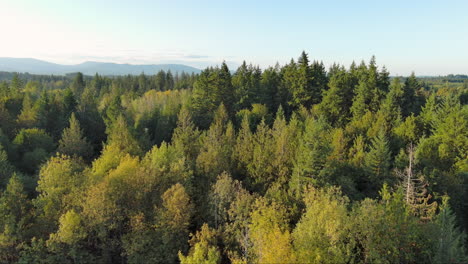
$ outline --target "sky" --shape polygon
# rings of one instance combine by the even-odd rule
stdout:
[[[0,57],[35,58],[63,64],[75,64],[87,61],[97,61],[138,64],[179,63],[201,68],[226,62],[234,69],[244,60],[264,68],[278,63],[284,64],[298,57],[304,49],[309,55],[310,59],[322,61],[328,66],[336,62],[348,66],[353,61],[369,60],[372,55],[376,56],[378,65],[385,65],[392,75],[408,75],[413,71],[418,75],[468,74],[468,0],[434,0],[401,0],[383,1],[375,0],[283,1],[245,0],[227,1],[195,0],[191,1],[171,0],[108,0],[0,0]]]

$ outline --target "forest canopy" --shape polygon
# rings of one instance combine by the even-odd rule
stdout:
[[[122,76],[85,76],[80,73],[58,76],[3,73],[0,86],[0,263],[464,263],[468,261],[465,231],[468,227],[468,79],[460,74],[440,77],[393,76],[372,57],[369,62],[353,63],[349,66],[334,64],[327,69],[321,61],[312,61],[304,51],[296,61],[264,69],[245,62],[235,70],[224,64],[204,69],[200,74],[163,72]]]

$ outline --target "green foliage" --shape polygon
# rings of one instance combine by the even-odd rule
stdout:
[[[181,151],[185,156],[188,162],[194,161],[198,155],[201,147],[201,145],[199,141],[200,137],[200,133],[193,123],[192,118],[187,108],[182,108],[178,116],[177,128],[174,131],[172,141],[175,147]]]
[[[257,104],[253,104],[251,110],[247,109],[243,109],[237,112],[236,114],[236,118],[237,124],[241,124],[243,119],[246,118],[249,120],[249,123],[252,130],[253,130],[259,125],[262,120],[266,120],[268,124],[269,122],[270,124],[270,117],[268,113],[268,109],[265,105]]]
[[[59,229],[57,233],[51,235],[50,240],[56,240],[66,244],[73,245],[78,243],[78,242],[86,237],[86,230],[84,230],[82,217],[72,209],[61,216],[59,220]]]
[[[225,106],[224,105],[220,105],[217,111],[213,122],[202,141],[202,147],[197,158],[197,171],[207,176],[208,183],[212,183],[218,175],[224,171],[230,171],[231,165],[232,147],[234,143],[234,134],[232,123],[228,123],[228,118]]]
[[[33,108],[33,105],[32,100],[29,94],[26,94],[23,99],[23,104],[21,112],[17,119],[18,124],[20,127],[27,128],[32,128],[37,125],[38,125],[38,115],[37,111]]]
[[[28,234],[30,228],[29,223],[31,216],[30,212],[31,208],[31,203],[24,190],[23,184],[17,174],[13,174],[8,183],[0,198],[0,261],[6,263],[14,262],[18,259],[19,253],[22,249],[26,240],[30,238]]]
[[[329,89],[325,91],[324,90],[323,99],[318,106],[318,110],[326,119],[326,120],[332,124],[340,125],[344,125],[350,116],[349,110],[351,106],[349,102],[352,102],[353,94],[352,80],[350,75],[343,69],[341,69],[331,76],[328,86],[329,84]]]
[[[6,152],[3,148],[1,144],[0,145],[0,185],[2,189],[7,183],[9,179],[12,174],[14,169],[13,167],[8,160],[8,157]]]
[[[78,72],[75,77],[71,85],[71,89],[74,94],[81,95],[82,91],[83,92],[85,85],[85,83],[83,75],[81,72]]]
[[[294,247],[299,263],[342,263],[349,262],[352,256],[351,253],[352,244],[348,243],[348,233],[350,229],[350,219],[347,208],[349,202],[346,198],[342,196],[340,191],[334,188],[324,190],[309,188],[305,195],[306,211],[299,222],[296,226],[293,233],[293,241]]]
[[[189,227],[194,208],[190,198],[181,184],[175,184],[162,195],[163,202],[162,203],[164,208],[161,213],[159,221],[156,228],[162,230],[162,240],[165,245],[164,254],[167,261],[166,263],[176,263],[177,261],[178,251],[187,252],[187,243],[189,236]]]
[[[264,199],[258,199],[255,204],[255,208],[251,215],[251,223],[249,227],[249,230],[252,242],[252,248],[254,255],[254,262],[259,263],[274,263],[283,262],[290,263],[295,262],[295,258],[291,243],[293,241],[287,225],[287,217],[286,208],[276,203],[268,204]]]
[[[231,76],[227,66],[224,62],[220,68],[208,68],[201,73],[194,85],[193,94],[191,100],[190,107],[195,121],[198,126],[202,128],[208,128],[214,117],[215,110],[222,103],[226,108],[226,110],[230,117],[234,108],[234,101],[232,89]]]
[[[392,193],[388,190],[388,186],[385,184],[381,192],[382,200],[378,201],[366,199],[353,209],[354,224],[352,231],[359,248],[358,256],[366,263],[401,263],[428,262],[428,256],[421,252],[421,248],[424,248],[424,234],[414,217],[408,215],[401,190]]]
[[[44,130],[36,128],[29,129],[23,129],[19,131],[18,135],[14,138],[13,143],[17,151],[19,158],[17,162],[18,166],[25,172],[32,173],[37,170],[40,164],[47,160],[50,155],[55,147],[53,140]]]
[[[59,155],[52,158],[40,168],[37,190],[40,194],[35,201],[36,207],[40,210],[43,221],[45,225],[53,229],[57,220],[67,210],[72,208],[80,195],[80,189],[86,182],[83,174],[84,164],[78,159],[63,155]]]
[[[215,231],[209,228],[207,224],[204,224],[201,229],[194,235],[190,241],[191,247],[188,255],[184,256],[180,251],[179,254],[180,263],[185,264],[197,263],[206,264],[218,264],[221,260],[221,256],[218,248],[217,247],[216,235]]]
[[[456,224],[456,219],[448,203],[448,198],[444,197],[440,211],[435,220],[436,228],[436,238],[434,245],[434,254],[433,263],[462,263],[468,261],[464,245],[466,236],[464,232],[460,231]]]
[[[138,142],[135,138],[130,127],[128,125],[123,115],[119,115],[113,124],[112,123],[109,129],[108,136],[108,140],[107,145],[117,147],[121,151],[133,155],[140,155],[142,152],[141,148]]]
[[[72,113],[70,119],[69,123],[69,127],[64,130],[61,138],[59,144],[57,151],[62,154],[66,155],[71,156],[83,157],[85,159],[89,159],[92,153],[92,146],[88,142],[83,136],[83,131],[81,130],[79,122],[76,118],[74,113]]]
[[[389,148],[387,139],[383,131],[378,134],[378,136],[372,139],[371,145],[369,150],[366,154],[364,160],[364,165],[369,177],[368,184],[369,192],[375,194],[378,189],[382,184],[388,180],[390,171],[391,159],[391,154]]]
[[[291,189],[297,194],[301,193],[301,189],[308,184],[312,184],[320,186],[324,185],[327,181],[327,179],[323,178],[321,172],[325,166],[327,157],[332,151],[330,144],[331,140],[330,135],[330,129],[329,125],[325,120],[321,119],[316,120],[312,119],[307,119],[305,130],[301,138],[300,144],[297,150],[297,157],[290,184]]]
[[[255,103],[259,103],[260,101],[261,92],[259,89],[261,88],[260,83],[261,71],[259,67],[255,67],[251,65],[247,66],[244,60],[242,65],[238,68],[236,72],[232,78],[232,83],[236,93],[237,109],[242,109],[246,108]]]
[[[326,71],[324,65],[303,52],[297,61],[264,69],[244,62],[233,74],[225,63],[197,74],[163,71],[151,75],[101,76],[88,77],[79,73],[60,76],[3,73],[7,81],[0,84],[0,263],[386,263],[462,263],[467,261],[464,233],[467,227],[468,115],[466,78],[462,76],[433,77],[391,77],[385,67],[378,67],[374,57],[367,63],[352,63],[349,68],[335,63]],[[450,196],[450,205],[444,196]]]
[[[23,84],[23,80],[21,80],[18,74],[19,73],[14,73],[14,74],[10,83],[9,90],[12,96],[14,96],[18,94],[23,87],[24,83]]]

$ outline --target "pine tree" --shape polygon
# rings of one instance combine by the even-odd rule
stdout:
[[[83,135],[83,131],[81,130],[79,122],[76,118],[74,113],[72,113],[69,122],[69,127],[64,129],[62,136],[59,142],[59,146],[57,150],[58,152],[69,156],[73,156],[82,157],[86,159],[90,158],[92,154],[92,147],[87,140]]]

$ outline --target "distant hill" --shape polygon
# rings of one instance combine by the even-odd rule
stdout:
[[[161,70],[174,72],[199,73],[200,69],[181,64],[161,64],[141,65],[123,64],[100,62],[94,62],[90,61],[75,65],[67,65],[57,64],[30,58],[12,58],[0,57],[0,71],[28,73],[35,74],[45,74],[64,75],[68,73],[81,72],[86,75],[93,75],[96,73],[103,75],[126,75],[128,74],[137,75],[143,72],[147,74],[155,74]]]

